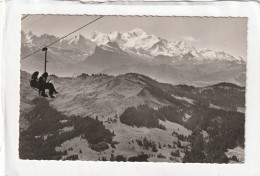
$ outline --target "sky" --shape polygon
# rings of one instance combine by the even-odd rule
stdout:
[[[71,35],[81,34],[87,37],[95,31],[106,33],[114,31],[125,32],[138,28],[142,29],[149,34],[155,35],[169,41],[185,41],[199,50],[203,48],[208,48],[217,51],[224,51],[236,56],[240,56],[246,59],[247,45],[247,18],[233,18],[229,17],[225,18],[207,17],[159,17],[115,16],[104,16],[104,17],[79,31]],[[91,16],[83,15],[79,16],[73,15],[30,15],[23,19],[21,29],[26,32],[32,31],[35,35],[49,34],[61,37],[86,24],[99,17],[100,16]]]

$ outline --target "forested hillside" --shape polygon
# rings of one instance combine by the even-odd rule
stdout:
[[[245,112],[245,88],[229,83],[221,83],[203,87],[196,87],[185,85],[173,85],[159,82],[144,75],[132,73],[116,76],[111,76],[103,74],[95,74],[91,75],[83,74],[77,77],[71,77],[63,78],[52,75],[51,78],[53,83],[60,92],[55,99],[38,97],[37,92],[32,90],[27,83],[30,77],[29,73],[21,72],[21,84],[20,133],[19,154],[21,159],[83,160],[137,161],[166,162],[197,162],[214,163],[243,162]],[[233,151],[243,151],[237,154]]]

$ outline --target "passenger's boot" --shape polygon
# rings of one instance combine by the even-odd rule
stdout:
[[[46,97],[47,97],[49,96],[44,93],[42,93],[41,96]]]

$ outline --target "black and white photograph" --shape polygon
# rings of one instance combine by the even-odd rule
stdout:
[[[247,48],[247,17],[237,17],[134,16],[69,15],[23,14],[21,20],[20,81],[19,158],[23,160],[65,160],[127,162],[207,163],[219,163],[223,164],[244,163],[245,139],[245,100],[246,78]]]

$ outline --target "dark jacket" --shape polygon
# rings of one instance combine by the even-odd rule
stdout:
[[[44,87],[46,83],[46,78],[42,76],[39,78],[39,86],[40,88],[44,88]]]
[[[31,77],[30,84],[32,87],[39,88],[39,83],[38,76],[39,72],[37,71],[33,73]]]
[[[46,85],[46,81],[48,76],[48,74],[46,71],[39,79],[39,93],[40,91],[45,92]]]

